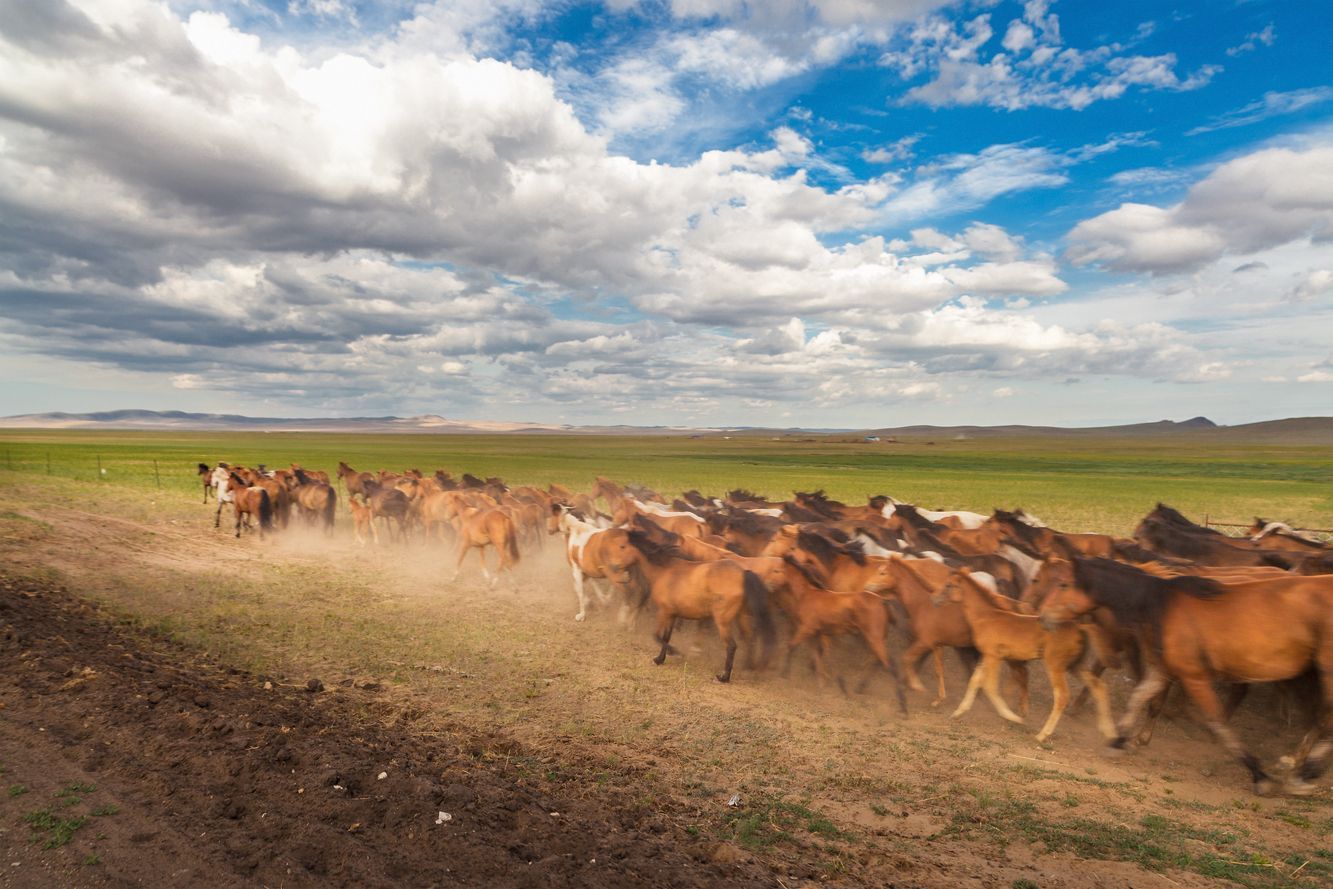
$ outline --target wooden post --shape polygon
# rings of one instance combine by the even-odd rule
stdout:
[[[157,487],[160,491],[161,487],[160,476],[158,466],[156,459],[153,460],[153,461],[156,484]]]

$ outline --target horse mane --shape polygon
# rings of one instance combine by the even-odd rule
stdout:
[[[890,503],[890,498],[886,495],[879,494],[868,497],[868,506],[878,511],[882,511],[884,507]]]
[[[1072,561],[1077,585],[1095,602],[1109,609],[1118,623],[1126,627],[1140,626],[1160,630],[1163,612],[1177,594],[1201,599],[1213,598],[1225,592],[1225,587],[1213,579],[1190,575],[1163,578],[1114,560],[1092,557],[1075,557]]]
[[[804,529],[798,532],[797,545],[811,554],[826,566],[831,567],[833,561],[839,556],[847,556],[860,566],[866,564],[866,556],[859,543],[853,542],[839,543],[817,532]]]
[[[797,501],[804,507],[822,515],[823,517],[838,520],[843,517],[841,510],[846,505],[837,501],[829,499],[822,488],[812,492],[798,492],[794,495]]]
[[[916,549],[932,551],[946,558],[966,562],[965,557],[955,548],[943,540],[930,529],[917,529]]]
[[[510,488],[501,477],[488,477],[485,481],[484,486],[491,487],[495,487],[499,489],[503,492],[507,492]]]
[[[724,499],[731,501],[762,502],[767,502],[766,499],[755,493],[746,489],[738,488],[729,491],[724,495]]]
[[[681,498],[694,507],[711,507],[714,505],[699,492],[695,488],[682,493]]]
[[[1214,529],[1199,525],[1186,518],[1183,514],[1171,507],[1159,502],[1154,509],[1144,520],[1155,519],[1178,529],[1196,534],[1220,537],[1225,537],[1222,533]]]
[[[206,463],[200,462],[198,464],[198,474],[202,475],[203,474],[209,473],[213,470]]]
[[[672,511],[685,512],[698,515],[699,513],[696,505],[680,498],[676,498],[671,505]]]
[[[774,533],[776,529],[774,525],[781,525],[781,521],[765,516],[758,516],[744,511],[736,512],[730,511],[714,513],[704,517],[710,526],[710,530],[716,533],[727,530],[751,536],[761,536]]]
[[[826,587],[827,579],[816,574],[810,567],[795,560],[789,552],[782,557],[784,563],[796,570],[811,586],[822,589]]]
[[[668,565],[672,560],[685,560],[686,556],[677,545],[669,544],[659,544],[652,540],[648,533],[638,529],[629,529],[628,534],[628,542],[644,556],[653,565],[661,567]]]
[[[831,517],[807,508],[793,501],[788,501],[783,504],[783,512],[791,521],[799,523],[821,523]],[[836,516],[832,518],[841,518]]]
[[[1155,564],[1167,564],[1162,556],[1142,546],[1133,540],[1121,539],[1113,539],[1112,545],[1117,558],[1124,561]]]
[[[908,524],[912,525],[915,529],[929,531],[933,529],[937,523],[930,520],[921,515],[916,506],[909,504],[896,504],[894,512],[895,517],[900,515]]]
[[[462,484],[463,488],[476,489],[486,488],[487,482],[469,473],[465,472],[462,476]]]

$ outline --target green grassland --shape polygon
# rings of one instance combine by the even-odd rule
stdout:
[[[585,490],[598,474],[672,493],[691,488],[714,494],[740,485],[778,499],[796,490],[823,488],[839,499],[861,503],[868,494],[885,493],[932,508],[967,508],[988,513],[992,508],[1022,506],[1060,528],[1125,534],[1158,500],[1169,503],[1197,520],[1246,521],[1257,514],[1319,529],[1333,526],[1333,448],[1220,442],[1194,436],[1146,439],[1051,436],[958,441],[873,443],[839,437],[691,436],[450,435],[42,430],[0,430],[0,470],[49,475],[111,486],[126,485],[183,492],[198,490],[194,464],[219,460],[282,467],[291,462],[332,470],[341,458],[359,469],[444,468],[456,474],[499,475],[514,484],[561,483]]]

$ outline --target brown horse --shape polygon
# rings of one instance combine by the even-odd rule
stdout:
[[[897,660],[890,655],[887,643],[888,628],[892,620],[883,591],[864,590],[849,592],[841,592],[825,589],[817,583],[817,575],[803,572],[808,582],[791,595],[792,604],[790,608],[794,629],[788,644],[783,675],[788,673],[793,653],[801,643],[813,640],[813,652],[816,668],[824,679],[828,678],[826,663],[830,638],[835,635],[858,634],[866,645],[874,659],[892,677],[900,710],[905,716],[908,712],[904,687]],[[781,560],[800,572],[800,566],[789,555]],[[838,683],[845,696],[848,692],[841,677],[837,676]]]
[[[213,468],[204,462],[199,462],[197,472],[203,488],[203,500],[202,502],[206,504],[209,500],[209,495],[213,488],[213,482],[212,478]]]
[[[367,534],[375,535],[375,528],[373,522],[373,514],[371,508],[354,497],[348,497],[348,507],[353,521],[354,535],[358,544],[365,546]]]
[[[955,719],[970,710],[979,689],[983,691],[998,713],[1007,720],[1022,723],[1023,719],[1011,711],[998,692],[999,668],[1003,662],[1027,662],[1041,658],[1053,690],[1052,710],[1035,740],[1042,743],[1052,735],[1069,701],[1069,691],[1066,673],[1076,669],[1096,701],[1099,728],[1107,738],[1115,736],[1106,689],[1100,678],[1087,669],[1079,667],[1088,646],[1082,629],[1078,624],[1066,623],[1048,627],[1036,616],[1019,614],[996,607],[992,596],[974,579],[966,567],[953,572],[940,597],[961,604],[981,659],[973,673],[963,699],[952,715]]]
[[[937,594],[948,581],[952,570],[946,565],[931,559],[893,555],[885,558],[868,558],[863,566],[854,571],[844,567],[841,583],[861,584],[861,588],[884,593],[898,600],[907,612],[911,626],[912,642],[903,654],[904,670],[908,684],[915,691],[925,691],[918,672],[922,661],[929,655],[933,657],[937,681],[937,693],[930,706],[937,706],[947,698],[942,655],[943,648],[954,648],[970,674],[976,666],[976,650],[971,628],[960,604],[939,598]],[[1029,706],[1028,670],[1025,663],[1010,662],[1010,671],[1019,689],[1021,714],[1027,715]],[[988,591],[993,606],[1008,610],[1017,610],[1018,604],[1007,598]]]
[[[677,547],[655,545],[643,531],[631,530],[628,535],[630,544],[641,554],[634,567],[645,583],[645,595],[657,608],[656,638],[661,642],[661,650],[653,660],[658,666],[665,662],[673,629],[678,619],[712,619],[726,648],[725,667],[716,677],[719,682],[730,682],[738,635],[748,636],[752,619],[763,644],[763,664],[768,664],[777,636],[768,602],[768,591],[755,574],[730,561],[695,562],[686,560]]]
[[[320,524],[327,533],[332,534],[334,529],[337,495],[332,486],[314,479],[303,469],[297,467],[292,470],[293,484],[290,488],[292,498],[299,512],[308,524]]]
[[[1230,538],[1216,530],[1194,524],[1177,511],[1160,503],[1137,526],[1133,535],[1136,541],[1155,552],[1190,560],[1206,565],[1263,566],[1290,568],[1296,560],[1290,554],[1273,551],[1254,541]]]
[[[365,487],[366,483],[377,483],[377,478],[369,472],[359,472],[353,469],[344,462],[340,461],[337,470],[337,474],[347,488],[349,496],[358,495],[366,497]]]
[[[377,526],[373,519],[383,519],[392,537],[393,522],[397,524],[399,538],[406,541],[408,513],[410,502],[400,490],[390,487],[383,487],[372,478],[361,478],[359,482],[359,490],[371,512],[372,520],[370,526],[375,543],[379,543]]]
[[[1267,549],[1307,554],[1324,555],[1333,554],[1333,548],[1323,543],[1308,533],[1293,528],[1286,523],[1266,520],[1256,516],[1253,524],[1248,530],[1249,539],[1257,543],[1261,542]]]
[[[273,520],[273,511],[268,492],[262,487],[250,485],[245,478],[234,471],[228,476],[228,491],[230,495],[236,521],[235,536],[239,539],[243,525],[249,529],[251,516],[254,518],[259,529],[259,538],[263,540],[266,530],[272,530]]]
[[[472,549],[477,549],[483,575],[494,588],[503,572],[512,575],[513,566],[521,560],[518,545],[518,529],[509,514],[503,508],[471,505],[464,493],[455,491],[439,495],[445,499],[445,512],[452,521],[457,537],[458,552],[453,580],[459,576],[465,558]],[[498,557],[497,574],[492,578],[486,563],[485,551],[488,546],[495,547]]]
[[[260,487],[268,492],[272,504],[274,523],[284,530],[289,526],[292,503],[292,497],[286,485],[277,478],[267,476],[254,469],[238,467],[235,471],[247,480],[247,484]]]
[[[1225,713],[1214,686],[1214,681],[1271,682],[1294,678],[1313,668],[1318,672],[1322,693],[1320,736],[1289,787],[1292,793],[1311,793],[1310,781],[1321,775],[1333,732],[1333,576],[1297,576],[1226,583],[1198,576],[1158,577],[1127,565],[1103,559],[1076,559],[1048,596],[1040,611],[1047,622],[1067,621],[1100,607],[1108,608],[1122,626],[1134,629],[1147,656],[1146,675],[1133,692],[1110,748],[1122,751],[1143,721],[1145,707],[1175,677],[1202,712],[1215,738],[1249,770],[1256,794],[1271,792],[1274,782],[1225,722]]]

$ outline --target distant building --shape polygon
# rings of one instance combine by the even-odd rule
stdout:
[[[864,437],[864,441],[869,442],[879,442],[881,439],[879,435],[868,435]]]

